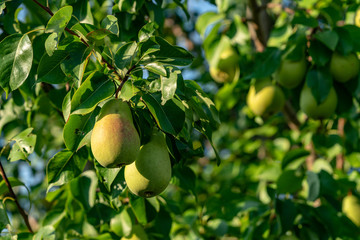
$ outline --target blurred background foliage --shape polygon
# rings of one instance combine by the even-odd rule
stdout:
[[[342,199],[349,193],[360,197],[360,143],[359,139],[360,119],[359,109],[360,89],[358,77],[345,84],[334,83],[339,101],[335,116],[326,120],[312,120],[299,109],[299,97],[302,86],[292,89],[283,89],[287,102],[283,111],[264,117],[255,116],[246,104],[246,98],[252,79],[270,77],[280,65],[281,57],[290,52],[297,57],[305,52],[310,70],[328,66],[333,50],[359,52],[359,1],[353,0],[320,1],[312,0],[287,1],[223,0],[210,1],[200,0],[177,1],[145,0],[118,1],[90,0],[50,1],[50,7],[54,13],[62,6],[69,5],[74,7],[72,25],[79,21],[100,28],[103,19],[110,13],[118,19],[120,41],[136,40],[139,30],[148,20],[159,24],[158,33],[170,43],[183,47],[194,55],[194,62],[189,66],[181,68],[184,79],[196,80],[206,94],[216,103],[222,125],[213,134],[213,140],[222,160],[220,165],[216,165],[216,156],[209,142],[201,135],[194,131],[192,144],[201,148],[200,152],[182,152],[182,161],[174,166],[171,184],[160,197],[148,199],[136,198],[125,190],[122,169],[106,173],[114,177],[111,186],[98,181],[94,171],[87,171],[69,183],[47,193],[46,168],[48,160],[64,147],[62,133],[64,126],[61,110],[62,101],[67,92],[66,85],[60,84],[48,89],[31,77],[7,99],[3,93],[0,102],[0,118],[1,146],[22,131],[31,127],[36,137],[35,149],[24,162],[24,156],[10,156],[9,149],[3,148],[1,159],[8,175],[12,177],[14,188],[21,204],[29,214],[31,226],[38,231],[34,239],[116,239],[129,234],[139,223],[151,239],[359,239],[360,229],[341,212]],[[25,32],[44,27],[50,16],[32,1],[0,1],[0,40],[13,33]],[[0,226],[4,229],[0,235],[5,239],[11,239],[11,235],[18,234],[18,239],[31,239],[14,203],[7,199],[5,184],[1,181]],[[217,61],[217,49],[226,45],[238,52],[239,78],[231,82],[221,83],[214,81],[209,72],[209,67]],[[33,40],[34,63],[39,63],[44,50],[42,46],[46,38],[39,37]],[[329,91],[316,89],[321,99]],[[84,158],[93,161],[89,152],[84,151]],[[112,48],[112,38],[103,46]],[[299,53],[298,48],[307,50]]]

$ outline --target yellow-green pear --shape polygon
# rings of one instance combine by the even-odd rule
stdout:
[[[230,47],[221,52],[218,63],[214,66],[210,66],[210,67],[209,71],[211,76],[215,81],[219,83],[230,82],[234,80],[240,76],[240,69],[238,61],[239,61],[239,57],[235,50]]]
[[[255,115],[260,116],[270,115],[275,113],[281,110],[285,103],[285,97],[283,92],[280,87],[273,84],[269,78],[262,79],[257,79],[254,85],[250,87],[247,97],[247,104],[250,109]]]
[[[342,206],[342,210],[346,215],[353,223],[359,227],[360,227],[360,199],[353,195],[348,195],[343,199]]]
[[[330,63],[330,72],[335,80],[342,83],[346,82],[355,77],[359,74],[360,66],[359,60],[355,53],[351,53],[345,56],[340,54],[336,52],[335,51],[332,55]]]
[[[164,135],[162,132],[155,132],[148,143],[142,146],[138,157],[133,163],[125,167],[125,180],[130,191],[136,195],[143,197],[152,197],[157,195],[164,191],[170,182],[171,176],[171,163]]]
[[[132,163],[138,157],[140,146],[140,139],[137,131],[134,125],[130,109],[126,102],[118,99],[113,99],[104,104],[97,121],[94,126],[91,137],[91,150],[96,160],[104,167],[117,167]]]
[[[331,88],[329,93],[326,99],[320,104],[318,104],[310,89],[307,85],[306,83],[305,83],[300,95],[300,107],[303,112],[309,117],[315,119],[323,119],[330,118],[334,113],[336,109],[337,103],[337,95],[333,87]]]
[[[121,240],[148,240],[148,238],[146,233],[143,228],[139,225],[133,225],[131,235],[127,237],[122,237]]]
[[[301,83],[304,78],[306,73],[307,63],[304,57],[303,59],[302,59],[298,61],[294,61],[286,59],[283,60],[274,75],[274,79],[282,86],[286,88],[291,89],[296,87]]]

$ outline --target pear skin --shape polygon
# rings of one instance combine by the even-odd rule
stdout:
[[[360,64],[359,60],[356,55],[357,54],[351,53],[345,56],[338,54],[340,53],[334,52],[331,58],[330,65],[330,72],[335,80],[343,83],[348,81],[351,79],[356,77],[359,73],[360,68]]]
[[[274,75],[275,80],[282,86],[288,89],[292,89],[298,86],[303,80],[305,76],[306,72],[307,64],[305,59],[302,59],[298,61],[295,61],[287,60],[286,59],[281,62],[280,66],[277,70]]]
[[[216,66],[210,66],[209,71],[212,78],[218,83],[231,82],[240,76],[240,69],[238,64],[239,58],[238,54],[231,48],[228,48],[222,52],[220,56],[219,61]]]
[[[312,94],[311,90],[305,83],[304,86],[301,92],[300,97],[300,107],[303,112],[309,117],[315,119],[326,119],[331,117],[335,112],[337,104],[337,95],[333,87],[331,88],[329,93],[326,99],[320,104],[318,104],[315,98]]]
[[[157,132],[152,135],[151,141],[141,147],[138,157],[132,164],[125,166],[125,180],[131,192],[136,195],[146,198],[156,196],[165,190],[169,183],[171,178],[171,163],[164,136],[162,132]]]
[[[353,223],[359,227],[360,227],[360,199],[353,195],[348,195],[343,199],[342,206],[342,210],[346,215]]]
[[[129,106],[124,102],[118,99],[114,99],[109,101],[104,105],[97,121],[93,129],[91,137],[91,146],[92,152],[96,160],[104,167],[118,167],[132,163],[138,157],[140,146],[140,139],[136,129],[133,124],[131,112]]]
[[[139,225],[133,225],[132,230],[132,232],[130,236],[128,237],[122,237],[121,240],[148,240],[147,234],[146,233],[143,228]]]
[[[255,84],[250,87],[247,97],[247,104],[253,113],[258,116],[263,116],[276,113],[282,109],[285,103],[285,98],[284,94],[281,89],[277,86],[272,84],[270,79],[267,78],[263,79],[257,79]]]

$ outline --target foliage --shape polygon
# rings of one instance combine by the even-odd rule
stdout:
[[[345,83],[334,81],[329,69],[331,57],[334,52],[344,55],[360,52],[360,25],[355,23],[359,13],[359,1],[260,1],[240,1],[230,0],[202,1],[196,8],[196,1],[168,1],[156,0],[108,1],[100,0],[30,1],[0,1],[0,130],[1,160],[17,198],[7,188],[4,177],[0,183],[0,224],[3,238],[34,239],[117,239],[131,236],[136,229],[145,230],[148,239],[214,239],[232,237],[236,239],[279,239],[285,235],[296,236],[300,239],[358,239],[360,230],[341,210],[342,199],[348,194],[360,197],[359,146],[359,112],[360,94],[359,75]],[[148,142],[153,128],[158,128],[165,133],[172,166],[172,181],[164,193],[152,198],[142,198],[131,194],[126,185],[123,168],[104,168],[95,161],[90,150],[90,136],[100,110],[106,101],[117,97],[129,102],[142,146]],[[307,72],[300,86],[293,89],[281,88],[287,100],[283,111],[267,116],[255,116],[246,104],[246,96],[255,79],[272,78],[283,60],[297,61],[306,57]],[[304,84],[308,85],[317,103],[322,104],[333,86],[338,97],[337,112],[328,119],[315,120],[307,117],[299,107],[300,92]],[[210,77],[209,68],[218,64],[222,50],[229,47],[237,52],[240,77],[225,83],[217,83]],[[18,206],[17,201],[29,215],[30,228],[36,233],[29,233]]]

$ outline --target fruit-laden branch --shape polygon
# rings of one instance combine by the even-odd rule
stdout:
[[[70,29],[66,27],[65,29],[68,33],[77,37],[88,47],[90,46],[85,39],[84,39],[79,35]],[[47,12],[52,16],[55,14],[51,11],[51,9],[43,5],[39,2],[37,0],[33,0],[33,2],[34,2],[43,9]],[[115,68],[110,63],[105,60],[103,56],[101,56],[101,60],[110,70],[114,70]],[[117,76],[122,80],[121,76],[116,72],[118,71],[114,71]]]
[[[29,231],[29,232],[33,233],[33,231],[30,225],[28,216],[27,214],[20,205],[9,181],[7,177],[1,162],[0,163],[0,173],[3,179],[9,190],[10,196],[13,198],[16,205],[19,211],[22,216]],[[0,157],[2,153],[6,146],[5,145],[0,153]]]

